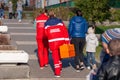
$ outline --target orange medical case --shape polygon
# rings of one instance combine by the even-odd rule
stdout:
[[[67,58],[74,57],[75,56],[75,52],[74,45],[72,44],[64,44],[62,45],[61,45],[59,49],[60,49],[60,58]]]

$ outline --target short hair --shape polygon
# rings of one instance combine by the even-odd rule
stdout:
[[[89,27],[87,33],[89,33],[87,34],[94,33],[94,28],[93,27]]]
[[[49,11],[49,16],[50,18],[55,17],[55,15],[54,11],[50,10],[52,11]]]
[[[78,16],[82,16],[82,14],[81,10],[76,10],[76,15]]]
[[[94,24],[90,24],[90,25],[87,26],[89,27],[93,27],[91,28],[95,29],[95,25]]]
[[[108,44],[108,48],[110,52],[110,53],[112,56],[119,55],[120,55],[120,39],[116,38],[114,39],[112,39]]]

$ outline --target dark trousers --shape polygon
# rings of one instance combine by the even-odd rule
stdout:
[[[9,13],[9,19],[12,19],[13,13]]]
[[[75,55],[76,53],[75,59],[75,63],[76,65],[80,65],[79,61],[80,62],[84,62],[84,56],[83,51],[85,44],[86,40],[85,42],[85,38],[72,38],[71,43],[74,44],[75,50]]]

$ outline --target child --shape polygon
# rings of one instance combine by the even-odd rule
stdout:
[[[8,5],[9,15],[9,19],[12,19],[13,13],[13,5],[12,1],[9,1]]]
[[[91,69],[91,64],[92,64],[92,69],[96,69],[96,63],[94,55],[96,51],[96,47],[98,46],[98,40],[94,32],[94,28],[92,26],[90,27],[89,27],[87,36],[86,37],[86,47],[87,59],[88,65],[87,63],[87,68],[90,69]],[[92,63],[91,63],[91,62],[92,62]]]
[[[116,39],[118,38],[114,39],[113,39],[109,42],[108,47],[108,51],[111,56],[109,60],[107,62],[102,64],[102,66],[97,70],[99,70],[97,74],[97,78],[99,78],[96,80],[120,80],[120,39]]]

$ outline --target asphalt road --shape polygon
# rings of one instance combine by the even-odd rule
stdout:
[[[15,79],[18,80],[85,80],[86,76],[89,72],[89,70],[85,69],[83,71],[79,72],[79,73],[75,71],[74,66],[73,58],[68,59],[64,59],[62,60],[63,64],[63,66],[61,76],[60,78],[55,78],[54,75],[52,68],[53,68],[52,64],[51,54],[49,54],[49,66],[44,68],[42,71],[39,66],[37,57],[36,55],[37,49],[35,37],[36,33],[35,32],[35,28],[34,30],[33,25],[31,21],[32,20],[22,20],[21,24],[20,22],[19,24],[18,20],[13,19],[11,20],[5,19],[7,20],[2,20],[3,24],[8,26],[8,32],[11,36],[11,38],[16,44],[19,50],[23,50],[27,52],[29,55],[30,56],[28,64],[30,67],[30,78],[28,79]],[[12,78],[11,80],[13,80]]]

